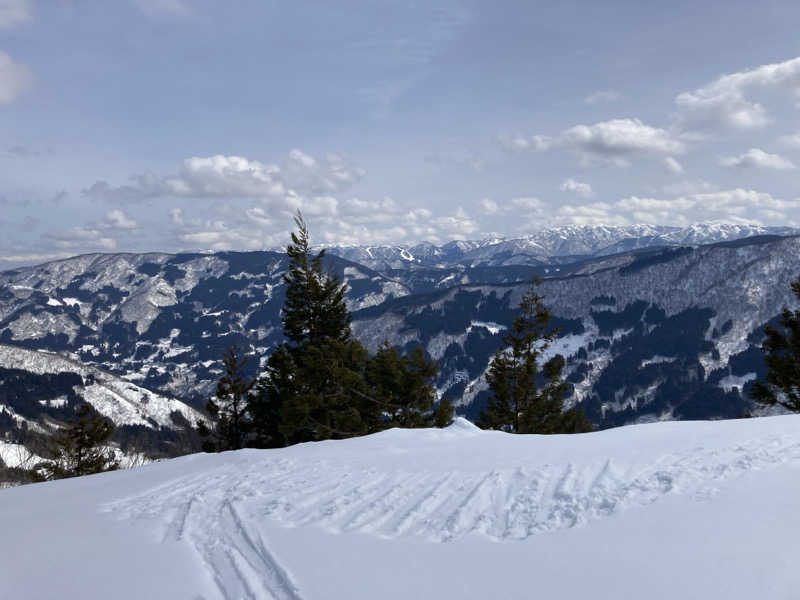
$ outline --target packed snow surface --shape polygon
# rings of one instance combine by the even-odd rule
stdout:
[[[795,565],[800,517],[795,505],[800,489],[800,415],[716,422],[666,422],[571,436],[527,436],[481,431],[462,418],[444,430],[392,430],[359,439],[305,444],[279,450],[248,450],[212,455],[194,455],[125,471],[0,491],[0,529],[7,552],[0,564],[0,598],[144,598],[239,599],[577,598],[660,599],[691,598],[797,598],[800,574]]]

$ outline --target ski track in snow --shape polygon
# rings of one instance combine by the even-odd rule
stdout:
[[[328,460],[323,454],[306,457],[252,454],[240,468],[220,468],[203,476],[186,476],[133,497],[121,499],[104,507],[120,519],[156,523],[164,540],[186,540],[191,544],[213,575],[225,599],[246,598],[302,599],[297,585],[260,536],[258,524],[268,519],[288,527],[317,526],[334,533],[358,532],[386,538],[413,536],[444,543],[475,533],[497,540],[522,540],[538,533],[580,526],[629,508],[650,504],[670,494],[687,494],[699,502],[711,499],[723,481],[786,462],[800,462],[800,444],[792,435],[756,439],[722,448],[697,447],[678,453],[662,454],[650,460],[633,457],[624,461],[607,458],[551,464],[518,464],[507,469],[468,470],[426,465],[411,470],[412,460],[402,469],[379,469],[362,460]]]

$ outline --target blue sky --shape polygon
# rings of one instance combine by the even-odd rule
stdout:
[[[307,215],[315,241],[372,244],[520,235],[553,225],[654,223],[680,225],[706,220],[800,226],[800,41],[796,34],[800,5],[787,1],[742,2],[532,1],[344,1],[77,0],[0,0],[0,266],[94,251],[174,251],[184,249],[254,249],[284,245],[296,209]]]

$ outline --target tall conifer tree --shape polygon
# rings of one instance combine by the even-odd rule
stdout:
[[[307,227],[300,212],[295,219],[298,230],[291,235],[292,242],[286,249],[291,265],[284,279],[287,287],[282,319],[286,341],[269,357],[263,379],[250,404],[250,411],[256,418],[255,428],[257,437],[264,444],[293,443],[312,440],[347,437],[379,429],[380,412],[366,393],[363,371],[369,355],[359,342],[351,338],[350,325],[351,317],[344,300],[346,287],[337,276],[324,270],[324,249],[312,256]],[[278,428],[264,420],[279,414]]]
[[[520,302],[520,314],[515,318],[509,333],[503,339],[504,344],[495,354],[486,376],[490,391],[486,410],[479,416],[477,423],[480,427],[516,433],[565,433],[591,430],[591,425],[583,415],[582,409],[575,408],[563,413],[563,397],[568,387],[562,376],[565,361],[561,355],[556,355],[542,364],[542,356],[556,337],[557,331],[549,326],[551,313],[535,289],[539,282],[536,278]],[[541,378],[545,383],[538,388]]]

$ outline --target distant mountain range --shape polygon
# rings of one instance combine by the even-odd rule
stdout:
[[[601,427],[651,420],[735,417],[753,410],[745,392],[753,380],[765,374],[760,348],[762,325],[775,320],[783,306],[795,303],[788,284],[800,274],[800,238],[792,230],[728,225],[701,225],[683,229],[643,226],[629,228],[563,227],[516,240],[450,243],[441,246],[329,248],[326,266],[348,283],[347,302],[353,314],[353,333],[373,350],[385,339],[405,349],[420,345],[441,364],[437,389],[455,402],[461,414],[473,418],[487,399],[484,372],[514,317],[520,297],[534,274],[543,278],[541,290],[561,332],[553,350],[566,356],[571,402],[581,402],[590,418]],[[24,415],[8,395],[0,397],[0,438],[21,437],[22,418],[27,429],[45,425],[83,398],[123,427],[175,443],[175,435],[213,392],[225,348],[235,342],[264,358],[282,339],[280,317],[288,259],[278,252],[224,252],[212,254],[95,254],[0,272],[0,393],[10,377],[30,377]],[[75,380],[52,383],[59,373],[72,373]]]
[[[685,227],[643,225],[621,226],[568,226],[549,228],[520,238],[491,238],[478,241],[454,241],[441,245],[427,243],[393,246],[328,246],[328,252],[376,270],[407,269],[416,267],[491,266],[559,264],[585,258],[615,254],[643,248],[663,246],[700,245],[764,235],[800,235],[800,229],[787,227],[770,227],[742,224],[701,223]]]

